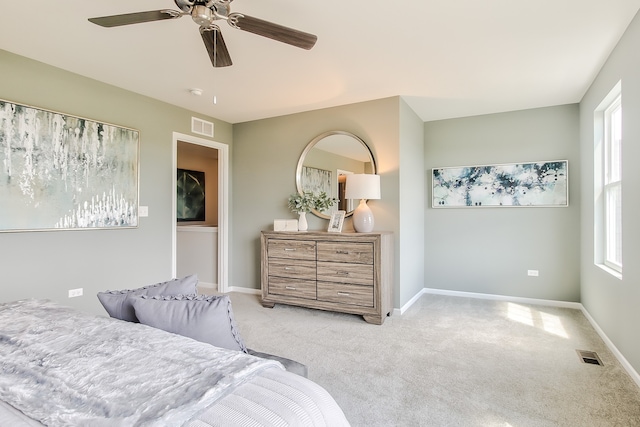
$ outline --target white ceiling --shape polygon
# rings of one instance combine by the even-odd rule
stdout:
[[[195,23],[187,16],[176,20],[146,23],[107,29],[89,23],[86,18],[175,7],[173,0],[2,0],[0,7],[0,48],[138,93],[232,123],[241,122],[398,95],[402,96],[421,118],[427,121],[579,102],[591,82],[639,8],[640,0],[397,0],[393,2],[377,0],[235,0],[231,10],[318,35],[317,44],[310,52],[232,28],[223,22],[219,22],[234,65],[213,70]],[[200,98],[189,93],[190,87],[203,89]],[[211,103],[215,94],[218,104]]]

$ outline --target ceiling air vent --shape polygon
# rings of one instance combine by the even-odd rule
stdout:
[[[194,117],[192,117],[192,125],[191,129],[193,133],[210,137],[214,137],[214,123],[210,122]]]
[[[591,351],[577,350],[576,350],[581,361],[586,364],[590,364],[602,366],[603,364],[599,357],[598,357],[597,353]]]

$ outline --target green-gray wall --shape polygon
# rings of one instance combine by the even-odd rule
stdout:
[[[424,158],[424,123],[402,99],[400,105],[400,132],[399,136],[400,152],[399,185],[399,204],[400,222],[399,227],[401,239],[398,246],[399,258],[396,265],[399,272],[399,293],[396,299],[396,308],[403,308],[425,287],[425,277],[424,260],[426,243],[424,238],[425,224],[425,210],[427,197],[424,176],[425,163]]]
[[[96,292],[108,289],[133,288],[170,278],[172,271],[172,204],[172,161],[173,131],[189,134],[192,116],[215,122],[215,141],[230,144],[232,139],[232,128],[230,124],[142,96],[0,50],[0,98],[10,101],[132,128],[140,130],[140,205],[149,206],[149,217],[140,218],[137,229],[0,233],[0,302],[29,297],[39,297],[53,299],[86,311],[105,314],[96,297]],[[66,298],[68,289],[84,287],[84,296],[71,299]]]
[[[422,235],[424,220],[424,182],[421,178],[423,169],[423,123],[399,96],[384,99],[234,125],[233,181],[234,185],[231,269],[234,273],[236,286],[259,289],[260,285],[259,231],[272,229],[273,219],[296,218],[287,208],[287,197],[296,191],[295,172],[299,157],[309,142],[318,135],[331,130],[348,131],[362,138],[369,146],[374,154],[381,179],[381,199],[369,201],[375,220],[375,230],[393,231],[395,236],[394,306],[399,308],[424,288],[424,270],[422,266],[424,250]],[[307,214],[310,229],[326,230],[328,222]],[[344,230],[352,229],[351,218],[346,218]]]
[[[580,215],[580,178],[578,122],[579,112],[577,104],[425,123],[425,157],[426,177],[431,198],[431,169],[439,167],[530,162],[552,160],[569,160],[569,207],[548,207],[426,208],[425,237],[426,246],[425,267],[426,287],[439,289],[564,301],[580,301],[579,253],[580,249],[579,219]],[[527,275],[527,270],[539,270],[539,277],[532,277]]]
[[[583,188],[581,211],[582,226],[581,231],[581,261],[582,303],[608,337],[636,371],[640,373],[640,337],[638,330],[640,323],[640,263],[636,264],[640,257],[640,226],[637,217],[640,207],[640,193],[637,187],[640,183],[640,170],[635,163],[640,157],[640,54],[640,18],[637,14],[580,104],[580,136],[582,169],[580,178]],[[623,276],[621,281],[594,264],[594,257],[594,181],[594,111],[619,80],[622,84],[623,132],[622,148],[623,152],[622,166]]]
[[[297,217],[287,209],[287,197],[296,191],[295,174],[298,159],[309,142],[318,135],[331,130],[348,131],[358,136],[368,144],[376,159],[378,171],[381,176],[381,199],[368,202],[375,216],[375,229],[393,231],[396,235],[397,248],[400,212],[398,208],[399,144],[399,97],[380,100],[238,124],[234,126],[234,142],[233,171],[234,193],[232,209],[234,219],[232,237],[231,270],[235,272],[235,285],[255,289],[260,288],[260,230],[271,230],[274,219]],[[309,229],[326,230],[329,221],[308,214]],[[344,229],[353,228],[349,217],[345,222]],[[397,268],[395,274],[397,284],[398,273]]]

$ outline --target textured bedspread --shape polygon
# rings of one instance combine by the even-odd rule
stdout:
[[[279,364],[242,353],[218,348],[142,325],[89,315],[47,301],[27,300],[0,305],[0,399],[45,425],[66,426],[179,426],[199,415],[234,388],[243,384],[264,370]]]

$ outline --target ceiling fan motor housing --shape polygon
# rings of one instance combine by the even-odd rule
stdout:
[[[230,4],[232,0],[174,0],[177,7],[182,11],[186,13],[192,13],[193,10],[199,6],[208,8],[215,14],[213,15],[218,15],[216,19],[220,17],[224,17],[228,15],[230,11]]]

